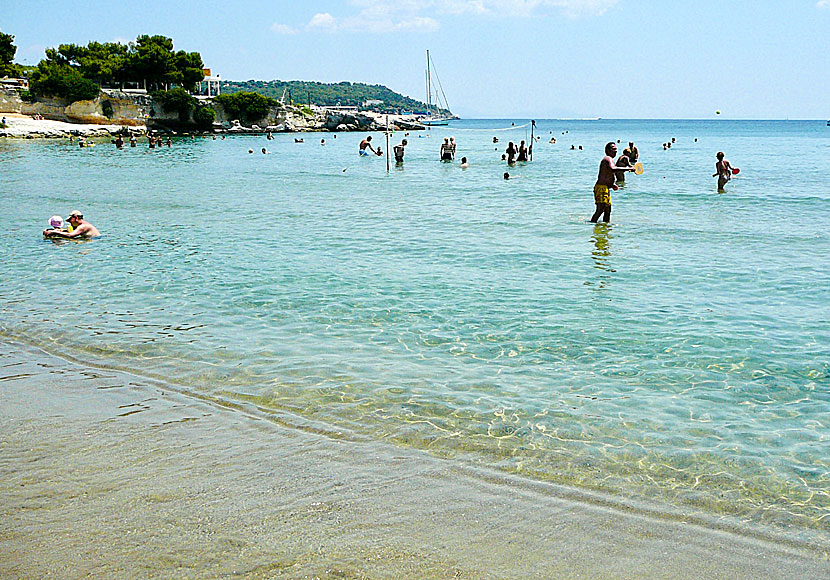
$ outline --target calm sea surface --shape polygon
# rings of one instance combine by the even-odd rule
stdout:
[[[386,172],[385,158],[359,158],[359,134],[276,135],[272,142],[262,137],[178,138],[171,149],[116,148],[105,142],[84,150],[63,141],[0,141],[0,224],[3,232],[0,336],[93,365],[122,369],[161,379],[199,397],[250,405],[290,423],[312,422],[327,431],[381,439],[455,459],[638,502],[830,545],[830,136],[825,122],[537,121],[534,162],[507,169],[499,157],[510,140],[529,139],[527,120],[467,120],[408,137],[405,166]],[[611,225],[586,223],[594,208],[592,190],[605,142],[635,140],[646,169],[614,194]],[[78,208],[104,236],[86,243],[44,241],[40,234],[51,215]],[[719,195],[712,174],[719,149],[742,171]],[[456,163],[438,162],[441,138],[451,135],[459,142]],[[471,168],[459,168],[461,155],[470,158]],[[382,133],[372,142],[387,149]],[[668,152],[660,144],[677,138]],[[502,180],[506,168],[516,180]]]

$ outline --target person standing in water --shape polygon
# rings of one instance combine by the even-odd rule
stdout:
[[[507,148],[505,152],[507,156],[507,164],[512,166],[515,162],[516,155],[518,151],[514,143],[510,141]]]
[[[453,155],[452,148],[448,138],[445,137],[440,149],[440,159],[443,161],[452,161]]]
[[[369,149],[373,153],[377,155],[377,151],[373,147],[371,144],[372,137],[371,135],[364,138],[361,142],[359,146],[359,154],[362,156],[367,156],[369,155],[366,149]]]
[[[519,162],[528,162],[528,149],[526,145],[524,140],[521,140],[518,150],[516,160]]]
[[[617,158],[616,163],[617,167],[623,168],[627,168],[633,165],[630,160],[631,153],[629,149],[624,149],[622,154]],[[617,184],[625,184],[625,170],[615,171],[615,175]]]
[[[596,210],[590,221],[595,224],[601,216],[606,223],[610,222],[611,208],[611,196],[610,191],[619,189],[615,183],[615,171],[634,171],[634,167],[618,167],[613,160],[617,153],[617,147],[615,143],[610,142],[605,145],[605,155],[600,162],[598,176],[594,189],[594,197],[596,206]]]
[[[731,178],[733,171],[733,169],[730,163],[725,157],[724,152],[718,152],[716,156],[717,160],[715,167],[716,171],[713,175],[713,177],[718,177],[718,182],[717,189],[718,193],[722,193],[725,192],[725,185]]]
[[[405,148],[408,143],[407,139],[403,139],[401,142],[393,147],[393,151],[395,159],[396,164],[400,165],[404,163]]]

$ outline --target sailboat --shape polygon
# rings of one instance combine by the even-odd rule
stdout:
[[[449,121],[457,118],[449,111],[449,107],[442,86],[432,63],[429,50],[426,50],[426,57],[427,60],[426,73],[427,116],[420,118],[420,120],[424,125],[431,126],[443,126],[448,125]],[[435,103],[432,99],[434,87],[432,81],[433,74],[435,77],[440,94],[443,99],[443,109],[439,106],[441,102],[437,89],[435,92]]]

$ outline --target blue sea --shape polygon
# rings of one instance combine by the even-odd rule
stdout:
[[[65,140],[0,140],[0,221],[3,233],[0,340],[23,343],[92,367],[118,369],[160,380],[188,395],[251,409],[289,425],[420,449],[450,460],[615,498],[618,502],[825,547],[830,546],[830,192],[830,128],[822,121],[536,120],[533,162],[509,167],[500,159],[509,141],[531,140],[528,119],[462,120],[430,131],[392,134],[390,146],[408,138],[405,163],[387,170],[386,157],[359,158],[360,133],[173,138],[173,147],[117,149],[106,140],[83,150]],[[606,141],[636,142],[645,170],[614,193],[611,224],[588,223],[594,208],[592,188]],[[78,209],[104,234],[91,242],[53,242],[41,238],[50,216]],[[718,194],[713,174],[718,150],[742,171]],[[452,135],[458,144],[455,163],[439,162],[440,143]],[[389,149],[383,133],[374,133],[373,144]]]

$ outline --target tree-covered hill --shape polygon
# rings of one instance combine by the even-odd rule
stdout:
[[[266,81],[248,80],[250,81],[221,81],[221,93],[254,92],[280,100],[285,90],[285,103],[310,104],[320,106],[357,106],[364,110],[393,113],[402,112],[426,112],[426,104],[395,92],[384,86],[350,82],[326,83],[307,81],[282,81],[278,80]],[[381,103],[371,103],[374,101],[381,101]]]

